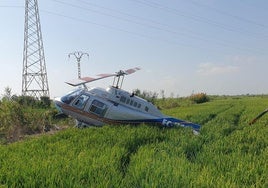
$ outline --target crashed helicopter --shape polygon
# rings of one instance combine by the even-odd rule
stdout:
[[[79,86],[79,88],[74,90],[63,96],[55,99],[54,102],[56,107],[60,113],[71,116],[77,120],[77,126],[93,125],[94,126],[101,126],[105,124],[142,124],[142,123],[162,126],[167,127],[181,126],[184,127],[190,127],[195,131],[199,132],[200,128],[200,125],[164,115],[150,102],[131,93],[121,89],[125,75],[129,75],[141,69],[137,67],[123,71],[121,70],[113,74],[100,74],[93,77],[85,77],[73,80],[66,83],[72,86]],[[85,87],[87,83],[106,78],[114,76],[113,85],[106,89],[98,87],[90,88]]]

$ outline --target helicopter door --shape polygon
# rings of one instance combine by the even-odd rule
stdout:
[[[104,116],[106,112],[108,107],[107,106],[107,105],[97,100],[93,100],[93,101],[89,109],[89,111],[97,115],[102,117]]]
[[[74,101],[73,106],[77,108],[82,109],[84,108],[89,98],[89,96],[83,94],[81,95]]]

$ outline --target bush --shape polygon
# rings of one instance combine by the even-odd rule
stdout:
[[[25,135],[33,134],[42,132],[44,127],[52,126],[51,125],[53,114],[55,113],[53,109],[34,108],[20,104],[19,102],[5,100],[0,102],[0,135],[4,136],[7,140],[9,142],[17,141]]]
[[[24,125],[26,122],[26,120],[23,113],[23,109],[18,103],[4,100],[4,101],[1,102],[0,107],[0,132],[7,137],[12,139],[13,141],[13,138],[17,139],[19,137],[20,133],[24,127]]]
[[[35,108],[49,108],[51,104],[51,99],[50,101],[49,97],[44,96],[40,98],[40,100],[37,99],[33,97],[29,96],[18,96],[14,95],[13,97],[12,95],[12,100],[18,102],[21,106]]]
[[[199,104],[200,103],[204,103],[209,101],[209,97],[204,93],[200,93],[196,94],[192,94],[190,97],[190,100],[194,102],[195,103]]]
[[[159,95],[155,92],[147,91],[140,92],[142,91],[138,89],[136,89],[132,92],[137,96],[140,97],[152,103],[153,104],[155,104],[156,100],[158,96]]]
[[[49,97],[44,96],[40,98],[40,101],[39,106],[43,108],[49,108],[51,104],[51,101]]]

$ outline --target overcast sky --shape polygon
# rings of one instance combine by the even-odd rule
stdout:
[[[141,67],[140,71],[125,78],[123,89],[130,91],[137,89],[158,92],[163,89],[167,98],[172,92],[174,96],[187,96],[193,93],[204,92],[208,94],[224,95],[251,94],[268,94],[267,74],[268,70],[268,0],[147,0],[38,0],[39,9],[50,92],[51,98],[62,95],[73,88],[63,82],[77,78],[77,65],[74,57],[68,58],[68,54],[75,51],[81,51],[89,53],[89,59],[85,56],[81,59],[82,76],[96,75],[102,73],[112,73],[134,67]],[[0,21],[1,25],[0,36],[0,93],[2,94],[7,86],[12,89],[13,94],[21,95],[22,85],[23,45],[24,19],[24,0],[0,0]],[[89,86],[98,86],[105,87],[112,84],[112,79],[108,79],[89,84]]]

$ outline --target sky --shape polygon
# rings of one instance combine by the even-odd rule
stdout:
[[[180,97],[202,92],[211,95],[268,94],[267,74],[268,70],[268,0],[262,0],[162,0],[47,0],[39,0],[38,2],[50,94],[51,98],[63,95],[74,88],[63,82],[77,78],[77,63],[73,55],[68,59],[68,54],[77,51],[88,53],[89,57],[83,56],[81,60],[81,72],[82,76],[96,75],[102,73],[111,73],[139,66],[141,70],[126,77],[122,88],[130,92],[136,89],[160,93],[162,89],[166,97],[173,96]],[[22,83],[24,27],[24,11],[25,1],[19,0],[0,0],[0,95],[8,87],[12,89],[12,94],[21,95]],[[97,86],[106,87],[112,84],[112,78],[101,80],[87,85],[91,87]]]

